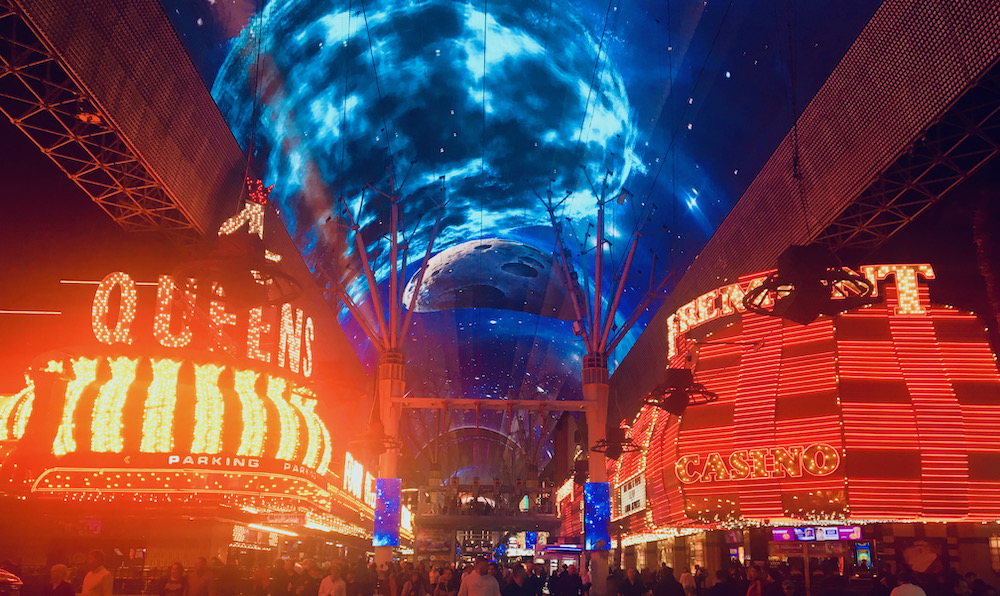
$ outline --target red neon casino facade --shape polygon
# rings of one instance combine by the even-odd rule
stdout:
[[[1000,374],[982,323],[973,314],[930,302],[928,287],[935,275],[929,264],[865,266],[860,273],[878,284],[877,303],[805,325],[743,311],[742,296],[767,275],[754,274],[692,300],[668,318],[669,360],[671,367],[693,367],[696,379],[721,397],[713,403],[688,407],[680,418],[656,407],[644,406],[626,430],[640,450],[609,462],[618,553],[624,564],[658,567],[657,559],[684,568],[699,563],[711,571],[731,558],[762,560],[801,554],[801,544],[782,545],[787,536],[839,537],[810,547],[814,556],[827,555],[858,565],[857,548],[860,544],[889,564],[903,566],[929,557],[909,557],[914,545],[932,551],[938,563],[990,570],[989,547],[1000,539],[1000,442]],[[575,491],[566,490],[564,506],[571,508]]]

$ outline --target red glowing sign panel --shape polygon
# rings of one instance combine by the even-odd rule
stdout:
[[[795,536],[791,528],[772,528],[772,539],[777,542],[788,542],[795,541]]]
[[[995,438],[1000,432],[1000,376],[982,324],[974,315],[930,303],[926,281],[936,277],[929,265],[866,265],[861,272],[879,285],[875,304],[804,325],[740,311],[738,296],[762,275],[751,275],[691,302],[668,319],[672,366],[694,366],[696,379],[721,396],[717,402],[689,407],[681,418],[647,406],[631,424],[630,439],[649,449],[609,465],[609,477],[616,483],[642,472],[647,477],[647,516],[630,520],[639,532],[689,524],[735,524],[779,518],[805,519],[995,520],[1000,514],[1000,485],[993,481],[997,464]],[[821,530],[808,539],[829,542],[861,539],[860,527],[846,526]],[[775,533],[775,541],[794,539],[795,531]]]

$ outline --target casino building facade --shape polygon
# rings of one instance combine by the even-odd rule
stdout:
[[[745,311],[741,298],[767,274],[750,275],[698,298],[668,317],[671,367],[694,367],[696,380],[720,396],[715,402],[689,407],[679,417],[647,404],[627,427],[627,435],[639,449],[609,462],[616,554],[622,564],[657,568],[662,561],[682,569],[698,564],[712,572],[733,559],[819,565],[818,559],[835,560],[840,569],[855,573],[880,565],[931,573],[952,567],[985,574],[1000,567],[1000,446],[1000,372],[982,324],[972,314],[931,302],[928,289],[935,276],[930,265],[875,265],[860,272],[877,284],[877,303],[803,325]],[[564,537],[578,532],[582,490],[569,481],[558,493]]]
[[[163,567],[177,560],[190,562],[197,556],[235,557],[246,563],[271,562],[278,556],[331,556],[370,551],[372,510],[370,490],[345,484],[340,474],[332,471],[330,462],[337,460],[339,472],[345,454],[334,455],[329,426],[316,414],[316,396],[298,382],[275,372],[210,360],[108,353],[53,356],[27,374],[25,389],[14,395],[0,398],[0,434],[5,450],[1,475],[5,494],[17,498],[0,523],[9,532],[56,536],[50,543],[35,545],[34,554],[99,545],[146,567]],[[351,460],[352,477],[359,466]]]
[[[19,553],[0,553],[4,557],[18,556],[31,566],[54,560],[78,560],[95,546],[119,557],[115,565],[143,569],[165,567],[177,560],[189,565],[198,556],[238,559],[243,565],[270,564],[279,556],[308,557],[356,556],[371,550],[376,478],[346,451],[316,407],[337,397],[320,394],[329,386],[312,382],[314,327],[311,317],[285,301],[235,301],[217,280],[162,274],[156,283],[137,284],[126,272],[113,272],[96,282],[84,346],[42,355],[26,374],[23,390],[0,398],[0,535],[18,535]],[[263,236],[263,207],[249,200],[241,212],[221,225],[219,236]],[[413,540],[410,509],[402,508],[401,533],[405,545]],[[141,285],[156,286],[144,296]]]

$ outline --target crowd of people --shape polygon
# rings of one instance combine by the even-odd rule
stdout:
[[[146,582],[141,590],[115,590],[112,574],[104,565],[104,554],[95,550],[87,557],[87,570],[80,583],[70,584],[68,568],[60,563],[52,567],[45,587],[24,590],[21,596],[112,596],[116,593],[145,594],[152,596],[577,596],[590,596],[593,580],[586,570],[581,571],[574,565],[565,565],[550,575],[548,568],[528,562],[503,565],[478,558],[472,564],[439,566],[422,562],[387,563],[380,567],[363,559],[353,562],[341,559],[319,564],[313,560],[278,559],[271,567],[258,567],[248,574],[234,561],[224,565],[219,559],[199,557],[190,569],[176,562],[160,577]],[[678,574],[664,563],[657,569],[612,570],[607,577],[604,595],[613,596],[997,596],[997,591],[973,573],[952,572],[918,578],[906,570],[894,576],[887,567],[850,581],[840,573],[834,560],[810,577],[809,591],[801,568],[732,565],[717,572],[712,582],[701,567]]]
[[[337,560],[321,564],[309,559],[298,562],[280,559],[271,568],[257,568],[246,585],[240,586],[236,567],[212,565],[201,559],[189,573],[176,563],[161,586],[152,586],[148,593],[160,596],[235,596],[242,594],[258,596],[589,596],[593,582],[589,572],[567,564],[551,574],[547,568],[530,562],[501,565],[478,557],[472,564],[439,566],[427,563],[393,562],[378,567],[372,562]],[[657,569],[612,570],[606,579],[606,596],[807,596],[806,582],[802,570],[783,565],[772,567],[734,564],[717,572],[711,581],[701,566],[678,574],[664,563]],[[834,561],[828,561],[810,579],[808,596],[997,596],[997,591],[972,573],[961,575],[956,572],[918,578],[906,571],[894,576],[886,567],[851,582],[840,573]]]

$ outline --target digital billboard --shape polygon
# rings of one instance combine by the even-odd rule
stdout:
[[[608,523],[611,516],[611,507],[610,484],[605,482],[587,482],[584,487],[584,542],[586,550],[611,550],[611,545]]]
[[[374,522],[373,547],[386,546],[399,547],[401,510],[401,478],[377,478],[376,483],[376,501]]]
[[[554,400],[578,398],[583,344],[574,331],[573,288],[565,282],[556,253],[569,254],[571,276],[586,294],[602,284],[605,297],[621,278],[623,293],[609,326],[622,330],[634,310],[636,323],[607,358],[612,371],[656,311],[643,305],[651,282],[684,270],[731,208],[790,127],[786,68],[781,66],[788,39],[769,12],[739,2],[726,9],[700,3],[502,0],[482,4],[450,0],[351,3],[347,0],[238,0],[210,3],[164,0],[160,2],[257,175],[274,187],[270,197],[298,248],[324,288],[361,360],[373,368],[380,353],[355,313],[373,313],[369,284],[417,314],[407,332],[422,349],[406,351],[408,384],[414,391],[456,398],[502,398],[512,395]],[[797,2],[798,22],[823,26],[823,45],[796,38],[795,56],[811,68],[800,70],[795,82],[801,105],[818,89],[880,3],[865,0],[829,20],[829,6]],[[418,452],[437,428],[431,412],[407,411],[402,422],[414,431],[403,434]],[[453,412],[452,429],[476,426],[503,430],[503,412]],[[599,201],[607,206],[602,254],[609,264],[600,281],[594,278],[596,209]],[[390,202],[397,196],[406,249],[392,264]],[[543,467],[552,450],[548,434],[558,417],[547,413],[538,465]],[[620,274],[630,238],[646,222],[631,261],[632,274]],[[415,276],[429,249],[427,278],[416,292]],[[342,288],[357,303],[353,313],[337,301]],[[435,216],[443,205],[442,224],[431,248]],[[397,264],[405,283],[391,285],[387,280]],[[371,258],[370,277],[359,260],[363,251]],[[743,127],[747,121],[772,123],[768,126]],[[556,232],[566,250],[557,251]],[[495,476],[469,469],[468,475]]]

